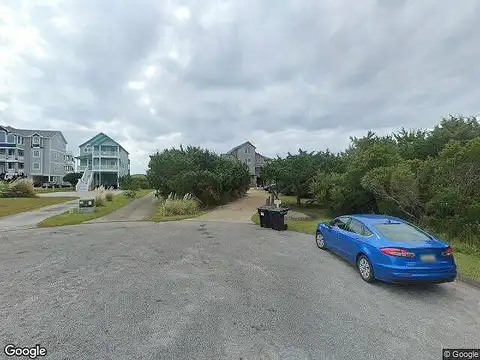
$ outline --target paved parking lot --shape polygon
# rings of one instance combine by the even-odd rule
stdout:
[[[276,232],[249,224],[185,221],[157,224],[142,222],[80,225],[53,229],[34,229],[1,233],[0,245],[0,342],[26,346],[40,344],[48,350],[48,359],[350,359],[439,360],[442,347],[480,347],[480,291],[461,282],[427,287],[408,287],[379,284],[370,285],[360,280],[353,268],[330,253],[317,250],[311,236],[290,232]]]

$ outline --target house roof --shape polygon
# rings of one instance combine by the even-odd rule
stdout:
[[[266,159],[270,159],[270,158],[263,155],[257,152],[256,153],[255,152],[256,156],[262,157],[262,158],[266,160]]]
[[[112,141],[125,151],[128,155],[130,153],[121,145],[116,141],[107,135],[102,132],[101,132],[90,139],[79,145],[79,147],[81,147],[89,143],[93,146],[99,145],[108,140]]]
[[[251,142],[247,141],[233,148],[226,153],[227,155],[230,154],[231,154],[240,148],[247,144],[251,145],[254,148],[256,148]]]
[[[38,130],[22,129],[14,128],[10,126],[1,126],[5,129],[10,132],[18,134],[25,137],[29,137],[35,134],[37,134],[42,137],[49,138],[51,138],[57,135],[60,135],[66,143],[68,143],[63,134],[61,131],[51,130]]]

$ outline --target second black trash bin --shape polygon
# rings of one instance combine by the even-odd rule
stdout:
[[[285,222],[285,216],[288,212],[289,208],[272,208],[268,210],[270,214],[271,227],[272,229],[280,231],[285,230],[289,227],[287,225]]]
[[[262,208],[258,208],[259,220],[261,228],[262,227],[270,228],[272,227],[272,223],[271,218],[270,208],[264,207],[260,207]]]

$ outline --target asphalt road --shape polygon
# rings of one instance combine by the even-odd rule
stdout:
[[[277,232],[246,224],[186,222],[178,223],[127,223],[93,224],[52,229],[35,229],[0,233],[0,342],[25,346],[42,345],[48,350],[46,359],[311,359],[335,360],[355,359],[440,360],[442,347],[480,347],[480,291],[461,282],[427,287],[407,287],[382,284],[370,285],[361,281],[353,268],[330,253],[316,249],[312,236],[289,232]]]

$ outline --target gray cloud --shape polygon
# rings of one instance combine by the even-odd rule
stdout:
[[[248,139],[257,144],[259,151],[269,155],[304,148],[338,150],[347,145],[349,135],[359,136],[368,129],[384,132],[400,127],[430,127],[450,113],[477,114],[480,91],[477,85],[480,35],[476,22],[480,13],[480,3],[475,0],[456,2],[445,0],[338,1],[288,0],[280,2],[271,0],[180,1],[128,0],[111,1],[105,0],[27,0],[20,2],[11,0],[0,6],[0,82],[0,114],[2,121],[18,127],[43,126],[63,130],[72,149],[101,130],[109,134],[130,149],[134,171],[143,171],[148,153],[169,146],[191,143],[222,151]]]

